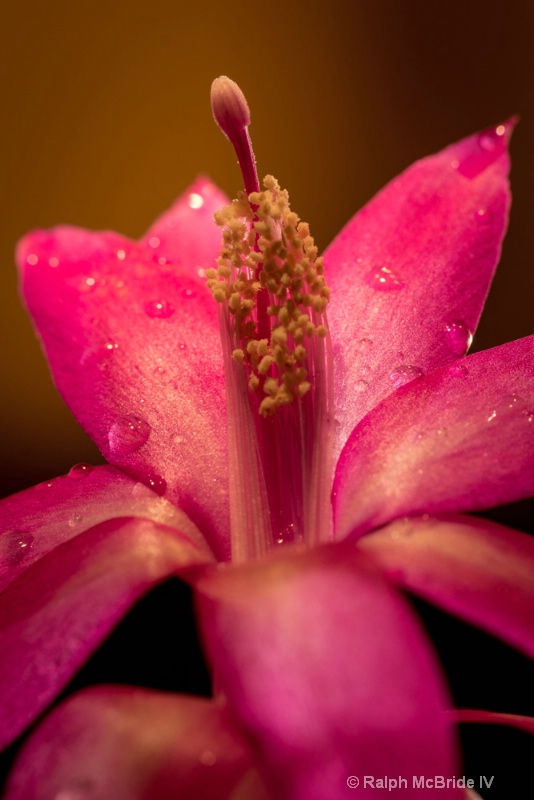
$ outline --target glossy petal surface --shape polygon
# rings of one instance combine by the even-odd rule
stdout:
[[[123,517],[147,519],[175,529],[184,535],[209,557],[210,552],[201,535],[185,514],[143,484],[131,479],[110,466],[75,465],[67,476],[60,477],[0,500],[0,591],[22,572],[57,546],[102,522]]]
[[[487,630],[534,657],[534,538],[486,521],[467,517],[456,517],[449,519],[407,519],[394,522],[383,529],[362,538],[358,546],[374,557],[391,580],[443,609]]]
[[[30,567],[2,593],[0,608],[0,650],[2,657],[0,676],[0,746],[4,746],[17,736],[53,698],[139,597],[167,577],[180,573],[192,564],[204,563],[209,559],[186,538],[173,529],[144,520],[120,519],[102,523],[57,547]]]
[[[368,414],[351,435],[338,464],[334,487],[334,508],[338,538],[350,534],[359,535],[399,517],[415,513],[472,510],[493,507],[534,494],[534,336],[470,356],[460,362],[414,381],[387,398]]]
[[[465,354],[469,341],[469,333],[475,330],[500,251],[510,204],[507,176],[510,167],[505,143],[511,128],[510,123],[501,137],[490,131],[466,139],[433,156],[417,162],[385,188],[351,220],[325,252],[326,276],[332,292],[328,315],[334,345],[336,408],[340,449],[356,424],[402,380],[433,370]]]
[[[103,687],[87,691],[71,699],[55,710],[37,730],[25,747],[10,778],[4,800],[86,800],[177,800],[198,800],[205,797],[215,800],[226,800],[249,763],[246,752],[228,724],[221,709],[204,699],[157,693],[131,688]]]
[[[205,202],[201,209],[190,208],[189,197],[199,192],[187,192],[149,234],[143,245],[111,233],[92,233],[69,227],[32,233],[19,244],[18,260],[22,273],[24,297],[43,342],[54,378],[62,395],[109,462],[142,481],[181,507],[204,531],[222,558],[228,553],[228,517],[226,437],[224,381],[216,305],[197,270],[215,265],[220,234],[210,215],[226,198],[206,182]],[[184,243],[183,257],[176,257],[182,239]]]
[[[389,773],[397,775],[454,775],[451,734],[442,714],[446,701],[437,667],[415,622],[400,596],[393,594],[380,575],[354,548],[336,545],[309,552],[281,554],[265,563],[209,573],[198,585],[202,627],[220,687],[228,699],[229,708],[256,753],[258,764],[273,795],[281,800],[318,800],[365,796],[347,785],[349,775],[382,775],[386,752]],[[444,790],[443,797],[457,797],[456,793]],[[377,790],[373,796],[383,798],[388,794]],[[421,797],[432,796],[432,792],[421,790]]]

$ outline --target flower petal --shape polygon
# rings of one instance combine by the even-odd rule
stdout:
[[[78,419],[99,446],[107,460],[178,504],[206,533],[222,558],[229,550],[229,519],[225,417],[221,414],[225,393],[216,305],[197,272],[215,263],[217,229],[210,214],[226,198],[208,184],[200,216],[189,205],[190,191],[183,196],[157,227],[172,231],[168,239],[149,236],[146,244],[138,244],[112,233],[93,233],[69,227],[31,233],[19,244],[18,253],[26,302],[42,339],[57,386]],[[183,237],[184,258],[174,261],[175,251]],[[170,257],[162,244],[169,243]]]
[[[15,738],[65,685],[73,674],[138,598],[167,577],[183,572],[189,566],[208,562],[208,558],[175,530],[149,521],[121,519],[103,523],[62,544],[35,563],[3,592],[0,608],[0,650],[2,657],[0,676],[0,749]]]
[[[481,723],[504,725],[522,730],[530,734],[534,734],[534,718],[521,715],[510,714],[486,711],[477,709],[456,709],[451,712],[451,716],[455,721],[460,723],[464,722]]]
[[[527,338],[470,356],[463,361],[414,381],[380,403],[354,430],[340,458],[334,485],[334,505],[338,538],[361,534],[407,514],[473,510],[487,508],[530,496],[534,493],[534,337]]]
[[[534,657],[534,538],[487,521],[473,518],[456,516],[448,519],[407,519],[394,522],[381,530],[363,537],[357,545],[376,559],[392,581],[444,609],[481,627]]]
[[[67,476],[60,477],[6,498],[0,501],[0,591],[36,561],[62,543],[107,520],[128,517],[142,518],[174,528],[187,538],[209,558],[212,554],[200,533],[183,512],[142,484],[135,481],[109,466],[75,465]]]
[[[324,254],[326,273],[332,292],[328,315],[334,345],[336,406],[341,448],[355,425],[400,382],[421,373],[427,373],[464,355],[478,320],[500,252],[510,202],[507,178],[509,164],[506,146],[514,122],[463,140],[435,155],[417,162],[392,182],[350,221]]]
[[[360,796],[346,784],[350,775],[383,775],[386,752],[388,773],[410,777],[414,775],[454,775],[451,734],[441,710],[446,702],[438,670],[418,626],[400,597],[388,590],[381,577],[356,550],[344,546],[330,546],[298,554],[293,550],[265,562],[224,570],[210,570],[197,585],[201,618],[208,650],[220,687],[228,699],[230,709],[254,750],[264,778],[274,797],[290,800],[318,800]],[[456,797],[456,793],[445,791],[443,797]]]
[[[109,687],[91,689],[75,696],[53,711],[26,744],[8,782],[5,800],[41,800],[89,797],[93,800],[195,800],[202,797],[226,800],[249,764],[248,755],[227,721],[223,711],[209,700],[122,687]]]

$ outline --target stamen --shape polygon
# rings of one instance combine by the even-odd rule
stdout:
[[[307,225],[289,207],[288,195],[271,175],[264,179],[264,191],[260,191],[248,129],[250,114],[244,95],[234,82],[224,76],[213,82],[211,96],[214,119],[235,148],[246,187],[230,205],[215,213],[215,220],[222,230],[222,249],[215,268],[206,270],[207,284],[219,306],[219,319],[225,364],[228,414],[230,496],[233,560],[244,561],[259,557],[276,544],[304,541],[312,545],[332,539],[330,502],[333,428],[332,356],[325,310],[330,294],[323,275],[323,264]]]

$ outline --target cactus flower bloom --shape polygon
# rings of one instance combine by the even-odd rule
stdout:
[[[75,465],[68,474],[1,501],[0,742],[5,747],[41,714],[134,603],[159,582],[176,575],[193,585],[201,630],[216,689],[213,701],[119,686],[95,687],[67,700],[46,716],[24,747],[9,781],[5,800],[157,800],[184,798],[315,800],[365,796],[359,776],[406,775],[410,798],[412,776],[461,776],[447,692],[439,667],[418,621],[396,587],[405,588],[534,656],[534,544],[530,536],[463,514],[532,495],[534,487],[534,336],[466,357],[499,255],[509,208],[507,144],[512,122],[468,138],[408,168],[352,219],[320,259],[307,226],[289,209],[286,195],[270,177],[261,192],[248,136],[249,111],[235,83],[220,78],[213,91],[214,116],[238,152],[247,193],[231,204],[208,179],[198,179],[139,241],[68,227],[30,233],[17,248],[23,292],[59,390],[110,466]],[[463,790],[452,783],[447,789],[419,788],[420,797],[458,798]],[[377,788],[373,797],[390,797],[387,787]]]

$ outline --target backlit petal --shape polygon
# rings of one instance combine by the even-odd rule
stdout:
[[[454,775],[452,735],[441,712],[446,703],[439,672],[419,628],[400,596],[390,591],[379,574],[355,549],[335,545],[297,554],[291,551],[259,564],[209,572],[199,583],[201,622],[219,686],[229,700],[229,708],[254,749],[265,780],[274,796],[286,800],[318,800],[365,796],[347,785],[348,776],[383,775],[385,762],[389,773],[409,777],[410,790],[400,795],[410,797],[412,775]],[[455,792],[444,790],[443,797],[456,797]],[[387,797],[387,791],[376,791],[376,797]],[[433,796],[431,791],[421,790],[421,797]]]
[[[0,748],[9,743],[46,707],[138,598],[167,577],[180,573],[192,564],[205,563],[208,559],[185,537],[173,529],[145,520],[120,519],[103,523],[62,544],[35,563],[4,590],[0,607],[0,651],[2,655],[0,674]]]
[[[19,244],[18,253],[25,299],[40,335],[58,388],[80,422],[99,446],[106,459],[178,504],[206,533],[222,558],[228,554],[229,523],[225,416],[221,413],[225,400],[222,358],[216,306],[197,270],[214,266],[220,234],[210,215],[224,198],[211,186],[202,210],[189,207],[190,190],[158,225],[170,231],[168,240],[151,234],[143,245],[111,233],[93,233],[69,227],[31,233]],[[177,242],[184,238],[184,259],[176,257]],[[163,243],[168,241],[170,249],[168,254]]]
[[[349,222],[325,253],[326,279],[332,291],[328,314],[334,345],[336,402],[340,448],[365,414],[394,389],[398,382],[440,367],[465,354],[471,333],[475,330],[500,251],[509,210],[507,139],[513,123],[466,139],[433,156],[417,162],[385,188]]]
[[[470,356],[460,362],[414,381],[386,399],[367,416],[353,432],[340,458],[334,485],[334,504],[338,538],[353,532],[357,536],[401,516],[423,512],[468,511],[491,507],[534,495],[534,337],[527,338]]]
[[[460,516],[447,519],[408,519],[397,521],[378,531],[362,538],[357,545],[378,561],[392,581],[444,609],[498,636],[534,658],[534,538],[527,535],[484,520]]]
[[[234,786],[249,765],[247,753],[229,725],[223,711],[212,702],[204,699],[152,692],[139,689],[109,686],[92,689],[76,696],[53,711],[26,744],[9,780],[5,800],[80,800],[86,797],[92,800],[190,800],[205,798],[227,800]]]

